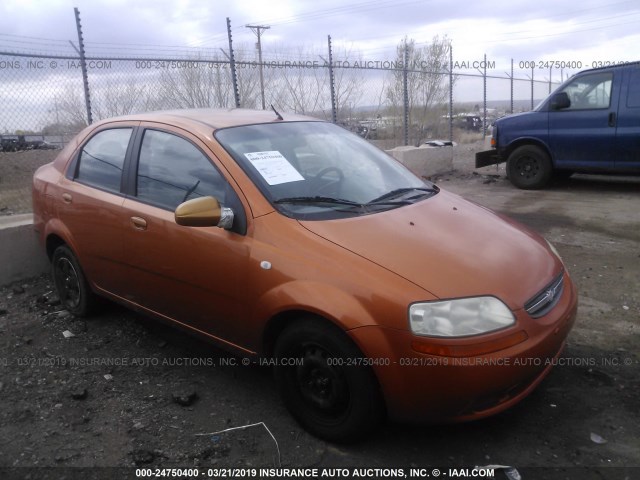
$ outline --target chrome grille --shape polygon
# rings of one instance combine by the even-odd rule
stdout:
[[[534,318],[538,318],[547,314],[558,302],[562,294],[564,285],[563,276],[564,272],[561,272],[554,280],[525,304],[525,310]]]

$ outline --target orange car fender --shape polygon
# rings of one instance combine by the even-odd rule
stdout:
[[[64,223],[57,218],[51,218],[45,224],[43,237],[46,247],[50,236],[54,235],[62,239],[78,257],[78,261],[82,263],[80,258],[81,254],[78,250],[71,233]],[[48,253],[54,253],[46,251]]]
[[[262,294],[256,302],[253,318],[255,324],[262,324],[265,328],[270,319],[287,312],[292,311],[307,312],[325,318],[344,330],[348,330],[368,325],[375,325],[376,321],[366,307],[353,296],[346,293],[335,286],[314,281],[302,280],[280,284]]]
[[[264,293],[256,303],[253,316],[253,324],[260,327],[255,329],[257,337],[252,340],[257,350],[262,351],[265,344],[275,340],[271,335],[272,331],[271,327],[284,317],[288,323],[307,314],[315,315],[323,318],[345,331],[366,358],[390,355],[392,348],[386,334],[387,328],[382,328],[368,307],[355,297],[332,285],[311,281],[296,281],[282,284]],[[404,318],[407,312],[378,311],[376,308],[375,316],[400,315]],[[374,335],[375,343],[362,342]],[[277,331],[284,326],[281,324],[275,327]],[[355,332],[367,332],[364,336]]]

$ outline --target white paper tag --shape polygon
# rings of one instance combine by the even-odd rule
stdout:
[[[262,152],[253,152],[244,154],[262,176],[269,185],[275,185],[292,182],[305,180],[304,178],[282,154],[278,151],[264,151]]]

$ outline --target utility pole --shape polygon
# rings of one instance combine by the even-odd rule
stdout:
[[[257,47],[258,51],[259,71],[261,93],[261,97],[262,109],[264,110],[266,109],[265,104],[264,81],[263,76],[262,53],[261,42],[261,38],[262,30],[270,29],[270,26],[254,25],[246,25],[246,27],[251,29],[253,33],[257,36]]]

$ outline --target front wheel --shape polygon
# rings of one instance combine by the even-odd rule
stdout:
[[[509,180],[517,187],[523,189],[540,189],[547,185],[552,176],[553,168],[551,161],[547,153],[539,147],[531,145],[525,145],[515,149],[509,156],[507,166]]]
[[[384,417],[384,406],[376,379],[370,367],[361,362],[362,356],[358,349],[342,331],[328,322],[313,318],[299,320],[283,331],[276,343],[275,354],[278,365],[275,370],[276,383],[286,406],[299,423],[311,433],[325,440],[340,442],[350,442],[360,439],[379,425]]]
[[[62,245],[55,249],[52,259],[52,272],[54,283],[58,296],[63,307],[74,315],[83,316],[88,315],[95,304],[95,296],[90,288],[75,256],[68,246]]]

